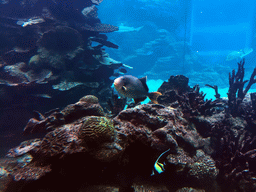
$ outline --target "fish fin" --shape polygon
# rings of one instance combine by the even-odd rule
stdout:
[[[122,86],[123,91],[127,91],[127,87],[126,86]]]
[[[155,104],[158,104],[157,99],[161,94],[162,96],[162,93],[158,92],[150,92],[148,96],[151,101]]]
[[[33,116],[34,114],[35,119],[40,121],[45,120],[45,119],[44,115],[37,111],[33,111]]]
[[[170,152],[170,147],[169,149],[160,154],[160,155],[157,159],[155,163],[157,163],[162,156],[169,153],[167,152]]]
[[[123,67],[125,67],[129,69],[133,69],[134,68],[128,65],[124,64],[123,63]]]
[[[145,97],[141,98],[134,98],[135,105],[136,104],[140,102],[145,100],[147,98]]]
[[[148,93],[149,89],[146,83],[147,79],[147,76],[143,77],[138,79],[141,81],[141,82],[143,86]]]

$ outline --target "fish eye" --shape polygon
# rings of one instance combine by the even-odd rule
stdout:
[[[121,91],[125,91],[125,87],[123,85],[121,89],[123,90]]]

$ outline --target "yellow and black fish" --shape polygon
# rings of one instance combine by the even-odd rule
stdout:
[[[159,156],[155,162],[154,167],[152,171],[151,177],[152,176],[163,173],[165,170],[165,166],[166,166],[165,162],[161,163],[160,164],[160,159],[164,154],[165,156],[169,155],[168,152],[170,152],[170,149],[169,149],[165,151]]]
[[[144,100],[148,97],[153,103],[157,104],[157,97],[161,95],[163,95],[159,92],[147,92],[149,91],[148,87],[146,83],[147,77],[139,78],[129,75],[126,75],[119,77],[114,80],[114,86],[117,91],[120,95],[124,97],[133,98],[135,102],[136,103],[140,102]]]

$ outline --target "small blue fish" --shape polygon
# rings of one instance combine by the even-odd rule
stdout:
[[[151,177],[152,176],[163,173],[165,170],[165,168],[164,168],[166,164],[164,163],[166,162],[160,163],[159,161],[161,157],[165,154],[169,155],[166,153],[170,151],[170,149],[169,149],[165,151],[157,158],[157,160],[155,162],[154,167],[152,171]]]

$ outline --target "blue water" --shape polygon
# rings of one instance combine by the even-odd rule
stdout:
[[[83,96],[89,94],[99,94],[103,98],[110,98],[111,89],[108,89],[117,76],[111,76],[114,70],[107,65],[101,63],[101,57],[97,54],[101,51],[94,49],[100,42],[105,40],[105,36],[94,31],[94,24],[99,22],[119,27],[118,31],[105,34],[109,44],[113,43],[119,47],[118,49],[103,46],[109,57],[130,67],[121,66],[123,70],[115,69],[116,73],[124,74],[126,70],[128,75],[139,77],[147,76],[149,92],[157,91],[160,86],[172,76],[183,75],[189,78],[189,86],[194,87],[197,83],[205,94],[205,99],[215,99],[215,93],[213,89],[209,88],[206,84],[218,86],[218,90],[221,98],[227,98],[229,87],[229,75],[235,68],[237,72],[237,63],[245,58],[245,69],[244,80],[249,80],[256,65],[256,0],[103,0],[97,7],[98,18],[95,17],[96,12],[90,12],[88,18],[80,13],[90,0],[0,0],[0,159],[6,155],[8,150],[19,145],[22,141],[37,137],[43,137],[45,133],[32,134],[27,136],[22,135],[24,128],[31,117],[38,115],[37,111],[43,114],[49,110],[58,108],[63,109],[66,105],[75,103]],[[62,39],[58,36],[48,37],[48,41],[55,45],[52,41],[61,42],[57,47],[64,50],[79,39],[78,45],[83,40],[88,43],[81,46],[83,51],[78,50],[64,54],[60,51],[46,51],[39,46],[42,35],[54,31],[57,25],[64,26],[75,30],[76,32],[65,31]],[[28,80],[31,76],[23,74],[29,69],[33,69],[32,76],[40,77],[39,81]],[[28,24],[31,19],[45,18],[42,23]],[[75,33],[82,35],[72,41],[64,40],[74,36],[65,35]],[[60,80],[64,88],[60,91],[54,83]],[[20,62],[24,62],[25,68],[11,68]],[[87,84],[82,89],[74,86],[78,84]],[[34,69],[28,62],[34,57]],[[248,92],[256,92],[255,83]],[[44,60],[42,65],[39,60],[44,56],[49,59]],[[88,50],[90,42],[93,38],[99,39],[92,42],[91,46]],[[94,86],[94,90],[87,91],[87,87]],[[37,60],[37,59],[44,50],[46,54]],[[5,71],[5,65],[14,72]],[[148,98],[141,104],[150,102]],[[15,88],[20,83],[22,87]],[[52,67],[49,63],[57,64]],[[17,41],[15,35],[20,36]],[[107,101],[102,101],[102,103],[106,105]],[[51,14],[55,16],[50,19]],[[244,172],[249,170],[248,166]],[[11,63],[5,62],[8,59]],[[46,69],[42,73],[41,69]],[[71,84],[73,88],[67,86]],[[234,169],[233,172],[240,171]]]
[[[227,61],[228,54],[232,52],[238,52],[248,48],[255,50],[255,37],[256,32],[255,24],[256,6],[255,1],[251,0],[242,1],[240,0],[224,1],[190,0],[181,0],[163,1],[159,0],[149,1],[139,0],[127,1],[114,0],[110,2],[105,0],[101,3],[99,11],[99,16],[103,22],[113,24],[119,26],[122,24],[128,27],[133,28],[143,27],[138,31],[116,32],[108,34],[109,40],[119,45],[119,50],[107,49],[111,57],[121,61],[135,68],[128,73],[137,76],[143,76],[147,75],[150,78],[165,80],[170,75],[175,75],[181,73],[189,77],[193,82],[197,82],[202,86],[206,83],[210,83],[214,78],[218,86],[224,87],[228,86],[228,73],[237,67],[237,62],[242,58],[236,57],[232,60]],[[246,70],[245,78],[249,78],[253,68],[255,59],[255,51],[245,56],[246,62],[245,66]],[[151,72],[158,73],[158,70],[166,70],[167,75],[149,75]],[[208,79],[209,75],[203,72],[212,70],[212,78]],[[179,46],[173,45],[174,41],[179,43]]]
[[[189,79],[189,85],[192,86],[199,84],[201,88],[206,94],[207,99],[213,99],[214,91],[204,86],[205,84],[216,85],[220,88],[221,97],[226,97],[228,86],[228,75],[233,69],[237,70],[237,63],[243,58],[245,58],[245,79],[249,79],[252,72],[255,67],[256,51],[256,4],[255,0],[182,0],[104,0],[98,7],[98,18],[104,23],[119,26],[120,30],[115,32],[106,34],[109,41],[119,46],[118,49],[104,47],[111,58],[130,66],[133,69],[127,69],[128,73],[138,77],[147,76],[150,91],[156,91],[164,80],[165,82],[172,75],[186,75]],[[81,22],[81,18],[74,16],[73,12],[81,12],[85,5],[85,1],[73,1],[69,0],[57,1],[48,0],[44,1],[7,0],[5,1],[0,1],[0,16],[4,18],[0,22],[1,26],[12,25],[21,19],[29,19],[29,16],[37,16],[44,6],[54,5],[57,2],[56,6],[61,5],[62,9],[57,9],[51,8],[58,19],[75,24]],[[20,111],[16,109],[19,114],[27,114],[26,118],[21,115],[16,117],[16,121],[12,121],[13,112],[11,107],[2,117],[4,127],[0,130],[7,130],[6,135],[2,135],[1,139],[9,138],[14,134],[13,130],[9,130],[9,122],[12,122],[13,127],[17,127],[18,135],[24,127],[18,127],[21,121],[24,123],[32,116],[32,109]],[[1,39],[1,46],[9,46],[5,37]],[[8,94],[1,90],[1,96]],[[256,86],[253,84],[251,91],[255,90]],[[28,33],[30,28],[26,28]],[[253,50],[249,54],[248,50]],[[13,31],[18,30],[14,27]],[[15,145],[19,143],[18,139]],[[72,8],[72,12],[68,11]],[[7,117],[8,121],[4,119]]]

